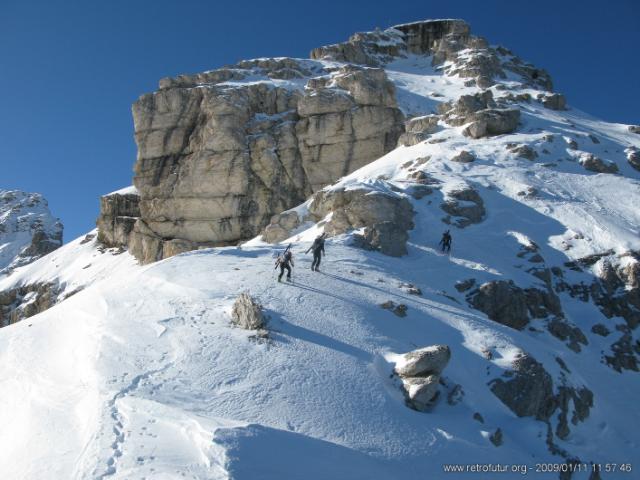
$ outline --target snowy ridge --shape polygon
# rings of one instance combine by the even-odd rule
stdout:
[[[628,464],[637,459],[639,410],[629,401],[640,397],[640,386],[631,362],[617,372],[606,359],[628,342],[632,359],[640,354],[637,328],[618,312],[610,315],[596,297],[580,298],[612,269],[634,267],[640,250],[640,174],[628,158],[640,145],[640,137],[623,125],[603,122],[573,108],[552,111],[536,100],[543,92],[510,73],[489,89],[497,101],[508,94],[524,100],[508,100],[522,115],[516,132],[473,140],[441,118],[434,133],[411,147],[402,146],[326,188],[325,192],[347,189],[393,194],[412,202],[414,227],[409,233],[408,256],[394,258],[352,247],[354,231],[328,240],[320,272],[312,272],[306,250],[330,217],[314,224],[307,218],[312,199],[293,209],[303,221],[281,245],[268,245],[259,236],[239,246],[194,251],[141,267],[129,253],[100,247],[92,232],[0,280],[0,292],[28,282],[56,282],[74,294],[46,311],[0,331],[0,472],[3,478],[61,478],[333,479],[468,478],[470,474],[445,474],[445,465],[499,464],[518,465],[533,475],[536,463],[582,462],[572,478],[592,479],[590,462]],[[514,365],[525,353],[545,368],[557,396],[565,389],[589,388],[594,400],[585,417],[577,419],[575,400],[567,400],[569,432],[562,432],[560,407],[548,421],[517,415],[491,391],[492,382],[514,376]],[[583,332],[577,348],[551,331],[552,316],[533,318],[521,331],[499,323],[473,307],[465,282],[478,286],[507,279],[520,289],[553,290],[561,305],[562,320]],[[431,57],[408,55],[384,66],[395,85],[399,106],[408,117],[438,113],[440,104],[485,91],[452,73],[447,63],[433,68]],[[439,400],[428,414],[409,409],[393,371],[405,352],[435,344],[449,345],[452,357],[442,376]],[[248,292],[262,304],[270,336],[265,340],[230,325],[231,306],[240,292]],[[482,200],[483,214],[463,228],[442,207],[462,189],[473,189]],[[273,255],[292,242],[295,263],[292,284],[275,283]],[[594,173],[583,166],[593,156],[616,166],[618,173]],[[444,229],[453,231],[453,248],[449,256],[441,253],[437,244]],[[389,300],[408,307],[403,318],[379,306]],[[521,472],[473,474],[473,478],[523,478]],[[420,198],[414,195],[420,175],[429,179],[429,192]],[[468,162],[452,161],[463,149],[474,159]],[[407,284],[420,288],[420,295],[408,292]],[[499,428],[502,445],[493,443]]]

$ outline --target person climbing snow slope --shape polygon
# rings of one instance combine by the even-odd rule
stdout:
[[[276,263],[276,268],[280,267],[280,273],[278,277],[278,282],[281,282],[285,269],[287,270],[287,281],[291,281],[292,268],[294,265],[293,256],[291,250],[291,245],[289,245],[285,251],[277,258]]]
[[[325,255],[324,245],[325,243],[325,233],[323,233],[316,238],[311,246],[305,253],[306,255],[310,250],[313,251],[313,261],[311,267],[311,271],[319,271],[319,267],[321,260],[322,255]]]
[[[442,252],[446,252],[449,253],[451,248],[452,237],[449,230],[448,230],[443,233],[443,234],[442,238],[439,243],[442,247]]]

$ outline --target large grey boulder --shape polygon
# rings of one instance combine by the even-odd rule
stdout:
[[[476,139],[488,136],[493,136],[512,133],[517,129],[520,118],[520,109],[487,109],[476,112],[465,119],[471,122],[463,131],[463,135]]]
[[[450,360],[451,354],[448,345],[434,345],[409,352],[403,355],[396,363],[394,371],[401,379],[407,403],[410,407],[419,411],[429,411],[438,395],[438,387],[441,375]]]
[[[425,140],[433,133],[437,130],[438,121],[440,120],[440,116],[436,115],[426,115],[424,116],[415,117],[405,121],[405,132],[398,138],[398,145],[409,146],[415,145]]]
[[[449,362],[451,355],[450,348],[446,345],[433,345],[409,352],[403,355],[402,360],[396,363],[395,372],[402,377],[411,377],[435,374],[440,375]]]
[[[324,219],[329,213],[333,213],[330,219],[324,226],[324,231],[330,236],[342,234],[355,229],[365,227],[364,235],[355,235],[356,245],[367,249],[380,251],[385,254],[393,256],[399,256],[407,253],[406,244],[408,237],[408,230],[413,229],[413,209],[411,203],[405,198],[389,191],[373,191],[365,189],[347,190],[343,189],[321,191],[315,194],[309,208],[309,212],[316,221]]]
[[[608,173],[612,174],[618,172],[618,168],[616,164],[610,161],[606,161],[590,153],[585,153],[579,156],[579,163],[587,170],[598,173]]]
[[[564,95],[557,93],[551,94],[545,94],[539,98],[545,108],[556,110],[566,110],[566,99]]]
[[[260,304],[255,301],[248,293],[241,293],[234,302],[232,309],[231,319],[233,324],[241,328],[248,330],[262,330],[265,326],[265,321]]]
[[[554,395],[552,376],[544,369],[543,365],[530,356],[525,354],[517,358],[513,363],[510,375],[492,380],[490,384],[491,391],[512,411],[519,417],[530,416],[540,420],[548,420],[557,407],[557,402]]]
[[[531,318],[564,317],[560,301],[548,284],[545,290],[532,287],[525,289],[519,287],[511,280],[497,280],[484,283],[467,295],[467,300],[471,306],[483,312],[492,320],[518,330],[522,330],[528,323]]]
[[[519,417],[531,417],[544,422],[549,426],[549,434],[547,441],[550,448],[558,448],[553,444],[552,423],[555,417],[557,422],[555,432],[559,438],[566,439],[570,433],[569,419],[573,426],[588,419],[594,400],[593,393],[585,386],[578,387],[565,385],[559,385],[555,392],[553,379],[542,364],[528,354],[524,353],[518,356],[509,370],[499,378],[494,379],[489,382],[490,389],[509,409]]]
[[[460,228],[464,228],[472,224],[479,223],[484,219],[486,212],[484,206],[484,202],[478,192],[469,185],[465,185],[450,191],[446,192],[445,201],[441,204],[440,208],[455,219],[445,218],[446,223],[452,223]]]

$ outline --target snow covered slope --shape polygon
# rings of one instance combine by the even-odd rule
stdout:
[[[54,218],[49,210],[47,202],[40,194],[17,191],[0,190],[0,277],[17,267],[27,264],[59,247],[62,243],[62,225],[58,219]]]
[[[435,114],[462,96],[490,93],[495,101],[521,112],[517,128],[511,133],[474,138],[446,112],[423,140],[397,149],[326,188],[322,194],[352,189],[406,200],[414,210],[406,256],[396,258],[354,247],[355,230],[328,239],[321,272],[311,272],[306,249],[335,213],[317,223],[308,216],[318,194],[294,210],[302,222],[280,246],[269,245],[259,237],[240,246],[193,251],[142,267],[126,252],[101,247],[92,236],[74,241],[0,282],[0,293],[30,283],[62,285],[59,304],[0,331],[0,473],[3,478],[54,479],[136,478],[269,479],[522,478],[525,470],[574,469],[574,478],[587,479],[602,464],[601,478],[634,478],[627,466],[638,462],[640,413],[632,401],[640,397],[638,324],[640,175],[633,162],[640,145],[640,136],[626,126],[603,122],[575,109],[547,109],[537,95],[548,95],[510,74],[487,90],[467,83],[448,62],[435,69],[429,57],[410,55],[385,65],[386,74],[395,82],[399,105],[408,117]],[[393,367],[400,354],[433,344],[448,344],[452,358],[443,373],[438,400],[428,413],[408,408]],[[267,318],[268,338],[231,326],[232,302],[245,291],[261,303]],[[292,283],[276,283],[273,255],[291,241],[296,262]],[[449,468],[471,469],[475,464],[503,466],[508,472],[446,473]],[[448,256],[440,252],[437,244],[444,229],[451,229],[454,247]],[[380,306],[390,301],[407,308],[404,317]],[[519,311],[525,324],[514,329],[504,323]],[[489,296],[501,287],[506,296]]]

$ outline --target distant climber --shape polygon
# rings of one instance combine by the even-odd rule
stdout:
[[[281,282],[285,269],[287,270],[287,281],[291,281],[292,268],[294,265],[293,256],[291,250],[291,243],[277,259],[276,262],[276,269],[280,266],[280,273],[278,277],[278,282]]]
[[[449,253],[451,248],[452,238],[452,237],[449,230],[448,230],[443,233],[443,234],[442,238],[439,243],[442,247],[442,252],[445,253],[443,252]]]
[[[319,267],[321,260],[322,255],[325,255],[324,245],[325,241],[324,239],[326,234],[322,232],[314,241],[312,245],[305,253],[306,255],[311,249],[313,252],[313,261],[311,267],[311,271],[319,271]]]

